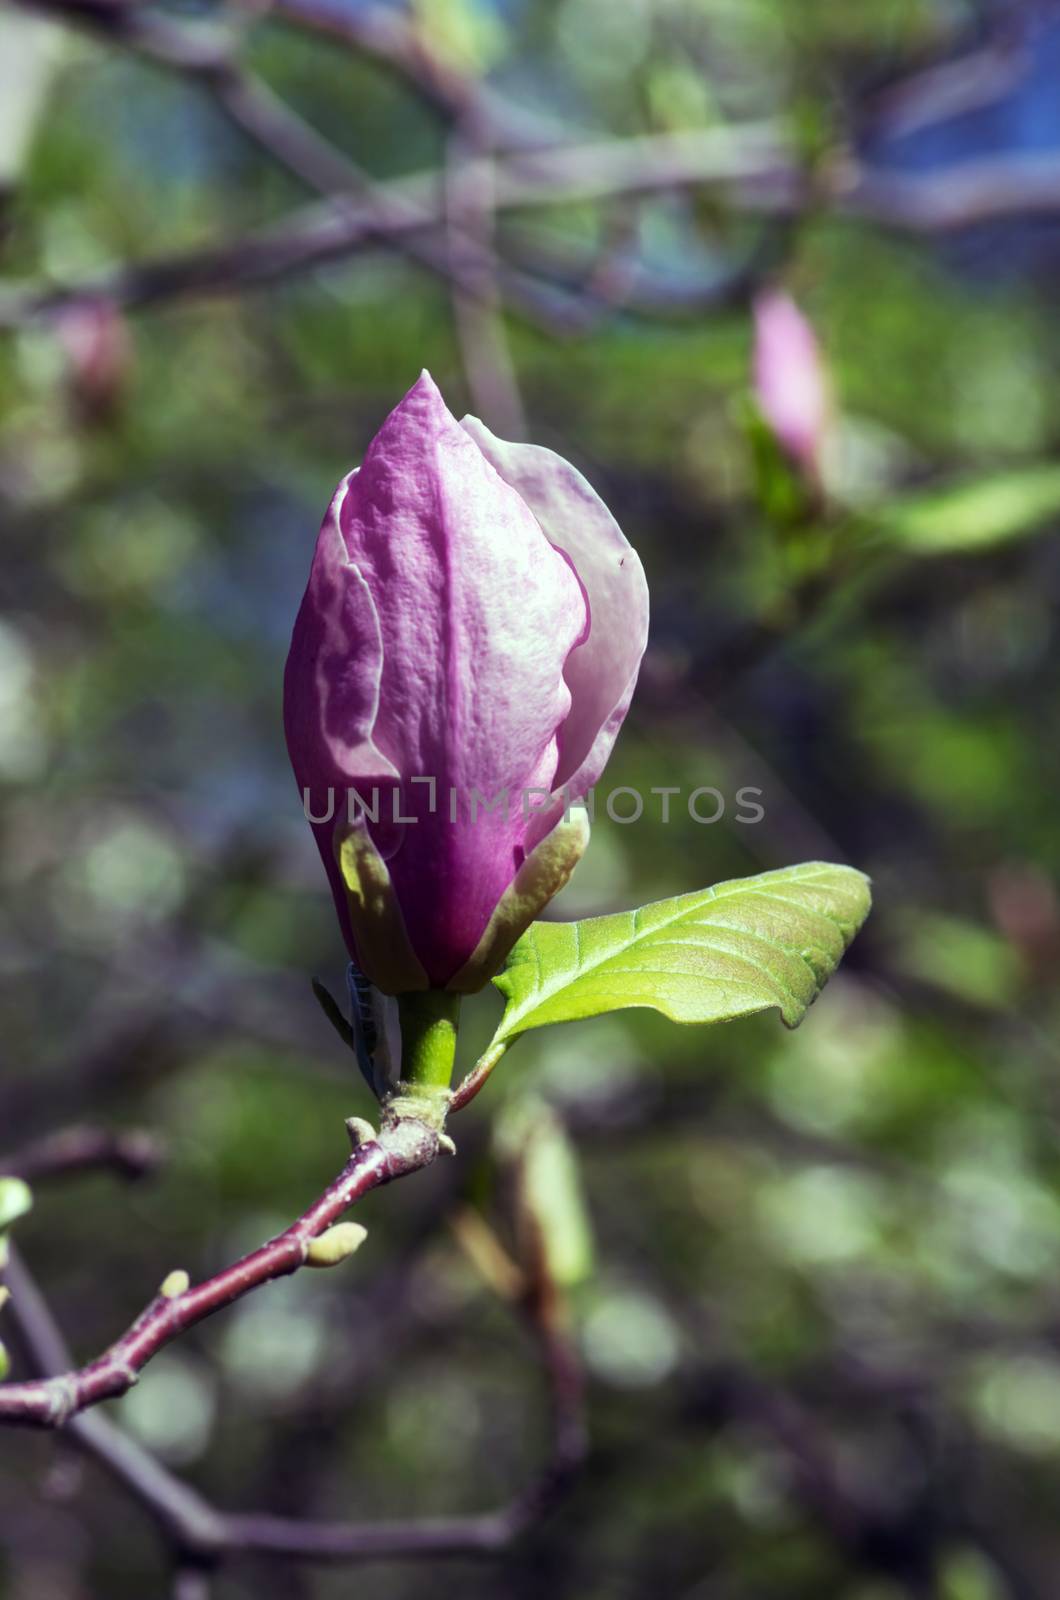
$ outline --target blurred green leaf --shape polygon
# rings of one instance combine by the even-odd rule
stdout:
[[[6,7],[2,25],[4,46],[0,62],[0,182],[6,187],[13,187],[21,178],[28,150],[44,108],[62,55],[67,47],[63,32],[47,20],[13,13]]]
[[[747,403],[744,424],[751,457],[753,486],[760,508],[771,523],[782,529],[805,521],[810,503],[807,487],[795,467],[786,455],[767,421],[753,404]]]
[[[8,1258],[6,1231],[10,1225],[29,1212],[33,1203],[31,1191],[24,1181],[16,1177],[0,1178],[0,1269],[6,1266]]]
[[[559,1117],[541,1100],[521,1099],[506,1110],[497,1127],[497,1141],[504,1155],[512,1161],[516,1175],[516,1196],[522,1256],[540,1253],[551,1282],[569,1289],[589,1276],[593,1263],[592,1229],[584,1195],[576,1152]]]
[[[536,922],[516,944],[502,973],[493,980],[509,1002],[492,1045],[500,1048],[528,1029],[636,1006],[654,1008],[678,1022],[719,1022],[777,1007],[786,1025],[796,1027],[834,969],[871,907],[868,880],[855,869],[822,863],[808,863],[722,884],[631,911],[565,924]]]
[[[0,1230],[4,1230],[30,1210],[32,1206],[32,1194],[27,1184],[18,1177],[0,1178]]]
[[[971,1547],[952,1552],[942,1565],[940,1573],[940,1600],[1003,1600],[1008,1590],[1000,1574],[986,1556]]]
[[[986,548],[1035,532],[1046,521],[1060,514],[1060,465],[1041,465],[998,473],[974,481],[912,497],[891,508],[885,524],[889,535],[898,543],[915,552],[931,555]]]
[[[506,35],[503,25],[491,11],[474,0],[432,0],[429,5],[422,0],[415,0],[414,13],[417,22],[430,44],[446,64],[459,71],[483,73],[504,54]]]
[[[914,978],[929,983],[969,1003],[1003,1008],[1014,1000],[1019,984],[1021,969],[1018,953],[996,932],[959,918],[920,911],[899,918],[895,965]]]

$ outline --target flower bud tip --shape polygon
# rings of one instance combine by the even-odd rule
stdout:
[[[376,1130],[370,1122],[362,1118],[354,1116],[346,1119],[345,1125],[352,1147],[355,1151],[366,1143],[374,1141],[376,1137]]]
[[[360,1224],[350,1222],[337,1224],[309,1242],[306,1254],[306,1265],[318,1268],[328,1268],[339,1264],[355,1253],[367,1236],[367,1230]]]

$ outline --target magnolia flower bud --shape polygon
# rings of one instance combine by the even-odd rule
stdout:
[[[831,421],[831,406],[826,370],[812,326],[790,297],[776,289],[759,295],[754,305],[753,389],[761,415],[791,462],[815,485],[820,483],[823,456]]]
[[[601,500],[575,468],[546,448],[503,443],[473,417],[457,423],[426,372],[375,435],[361,468],[342,480],[321,530],[289,654],[285,679],[285,725],[290,758],[329,877],[350,955],[371,983],[390,994],[429,988],[478,989],[498,970],[512,944],[569,877],[589,837],[584,815],[570,808],[599,778],[629,705],[646,641],[649,599],[640,562]]]
[[[110,300],[100,298],[81,301],[65,310],[56,322],[56,331],[67,361],[67,382],[72,405],[80,420],[90,425],[106,423],[117,413],[127,392],[133,368],[133,348],[129,330],[122,313]]]

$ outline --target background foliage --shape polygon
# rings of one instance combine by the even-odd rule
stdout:
[[[648,569],[655,619],[642,682],[606,784],[761,787],[766,816],[758,825],[602,821],[558,916],[604,911],[811,857],[855,863],[874,877],[877,909],[837,978],[794,1036],[769,1015],[711,1031],[634,1012],[527,1037],[456,1128],[459,1157],[365,1202],[369,1240],[349,1267],[272,1286],[163,1353],[113,1415],[223,1504],[335,1516],[406,1516],[492,1505],[517,1485],[541,1450],[540,1387],[524,1335],[475,1270],[448,1221],[471,1205],[505,1229],[504,1157],[492,1125],[533,1092],[565,1119],[580,1162],[593,1239],[569,1216],[573,1316],[590,1380],[591,1464],[563,1510],[506,1558],[448,1565],[439,1580],[466,1596],[800,1600],[997,1600],[1053,1593],[1060,1484],[1060,1166],[1057,1161],[1058,751],[1055,620],[1060,589],[1060,444],[1055,219],[999,217],[959,229],[906,229],[812,202],[775,217],[690,188],[506,213],[501,248],[568,264],[554,282],[601,291],[575,331],[507,316],[506,335],[531,435],[577,461],[614,509]],[[454,320],[451,287],[384,243],[256,291],[8,320],[0,345],[3,621],[0,625],[2,1143],[86,1119],[152,1129],[168,1149],[159,1174],[126,1192],[98,1174],[42,1186],[18,1236],[83,1360],[106,1345],[173,1265],[201,1276],[299,1211],[342,1158],[342,1117],[371,1112],[357,1073],[312,1000],[310,974],[340,987],[343,952],[286,762],[278,713],[281,665],[322,509],[386,412],[426,364],[457,414],[475,408],[475,337]],[[879,172],[929,175],[959,161],[1046,156],[1060,130],[1045,66],[1060,49],[1056,7],[907,0],[792,5],[781,0],[447,0],[412,13],[431,53],[571,137],[604,139],[772,119],[808,153],[858,150]],[[23,150],[5,112],[3,274],[14,292],[229,239],[312,198],[226,121],[199,83],[99,38],[65,28],[46,46],[38,120]],[[44,1437],[0,1437],[0,1592],[16,1600],[159,1592],[153,1539],[100,1474]],[[384,179],[452,159],[446,120],[379,61],[261,16],[245,55],[279,94],[370,173]],[[749,403],[750,293],[779,274],[819,330],[838,411],[829,507],[816,509],[755,428]],[[270,1596],[413,1597],[426,1579],[413,1563],[346,1571],[267,1570]],[[983,54],[1009,71],[962,100],[926,69]],[[466,1060],[501,1012],[491,994],[469,1014]],[[600,288],[632,271],[650,290],[647,310]],[[260,1591],[263,1573],[233,1568],[216,1593]]]

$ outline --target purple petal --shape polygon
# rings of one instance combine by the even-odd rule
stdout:
[[[568,562],[552,548],[523,500],[496,473],[448,411],[433,381],[425,373],[383,425],[334,508],[346,560],[337,552],[333,530],[322,530],[289,666],[288,735],[296,775],[340,771],[339,783],[355,785],[363,796],[373,779],[400,776],[400,814],[416,822],[371,824],[370,831],[386,861],[414,948],[432,983],[443,985],[469,956],[526,853],[529,827],[518,798],[525,789],[553,789],[558,759],[557,733],[571,709],[564,664],[588,628],[586,601]],[[473,789],[488,801],[508,789],[513,807],[469,817]],[[435,778],[435,811],[428,784],[410,785],[412,777]],[[450,821],[449,789],[458,793],[457,821]]]
[[[537,445],[510,443],[497,439],[479,419],[465,416],[461,424],[491,464],[530,507],[550,542],[570,559],[587,593],[591,622],[590,636],[568,659],[564,673],[572,695],[571,711],[560,735],[560,756],[554,783],[576,799],[591,789],[603,771],[632,697],[648,635],[648,590],[640,560],[605,504],[577,469],[553,451]]]
[[[355,779],[391,782],[397,771],[372,741],[382,673],[382,644],[378,615],[370,590],[357,566],[350,561],[340,529],[341,510],[356,473],[341,481],[327,513],[318,538],[307,590],[296,620],[284,678],[284,726],[291,763],[311,817],[345,814],[345,788]],[[313,831],[329,878],[347,945],[354,952],[343,881],[333,850],[334,821],[313,823]]]

